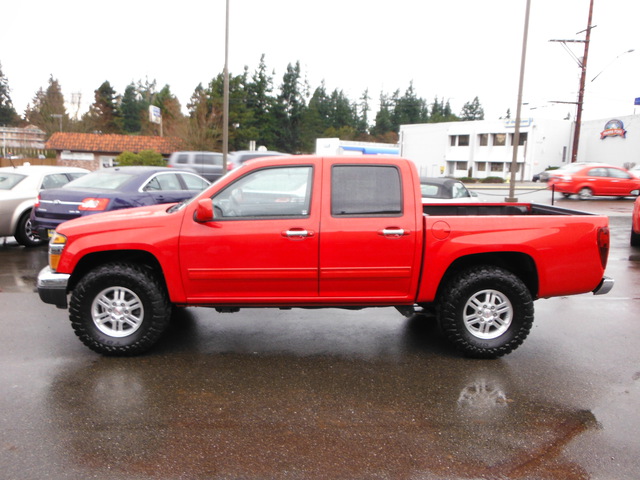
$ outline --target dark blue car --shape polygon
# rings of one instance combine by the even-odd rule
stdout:
[[[32,226],[41,238],[45,239],[50,236],[60,223],[78,217],[102,212],[155,204],[174,203],[188,199],[210,185],[207,180],[194,173],[163,167],[126,166],[103,169],[89,173],[59,188],[46,190],[41,192],[31,214]]]

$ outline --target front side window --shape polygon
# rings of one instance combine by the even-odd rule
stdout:
[[[229,186],[213,198],[213,203],[216,219],[233,218],[275,218],[309,216],[313,170],[312,166],[285,166],[281,167],[267,168],[251,172]]]
[[[459,183],[457,183],[453,185],[452,192],[452,197],[455,198],[459,198],[468,197],[470,196],[466,188],[463,184]]]
[[[402,193],[400,173],[395,166],[369,165],[335,165],[332,170],[331,195],[331,210],[332,216],[397,216],[402,214]]]

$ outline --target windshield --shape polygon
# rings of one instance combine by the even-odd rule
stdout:
[[[0,172],[0,190],[10,190],[21,181],[27,176],[25,175],[14,173],[4,172]]]
[[[117,190],[134,177],[133,175],[122,172],[112,172],[100,171],[91,173],[90,173],[68,183],[62,188],[95,188],[111,190]]]

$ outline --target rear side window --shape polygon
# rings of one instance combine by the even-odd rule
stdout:
[[[209,183],[204,179],[198,176],[194,175],[184,174],[180,175],[184,182],[188,190],[193,191],[200,191],[209,186]]]
[[[335,165],[332,170],[331,201],[331,208],[332,216],[396,216],[402,214],[402,194],[400,174],[396,166],[372,165]]]
[[[181,154],[177,156],[176,163],[180,164],[184,164],[188,163],[188,155],[186,154]]]

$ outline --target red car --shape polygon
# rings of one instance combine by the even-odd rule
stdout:
[[[595,196],[615,196],[622,197],[636,195],[640,192],[640,180],[624,168],[604,164],[584,163],[575,163],[553,173],[548,180],[548,185],[567,198],[575,193],[582,201]]]
[[[640,196],[635,200],[632,216],[632,226],[630,240],[630,245],[635,247],[640,246]]]

